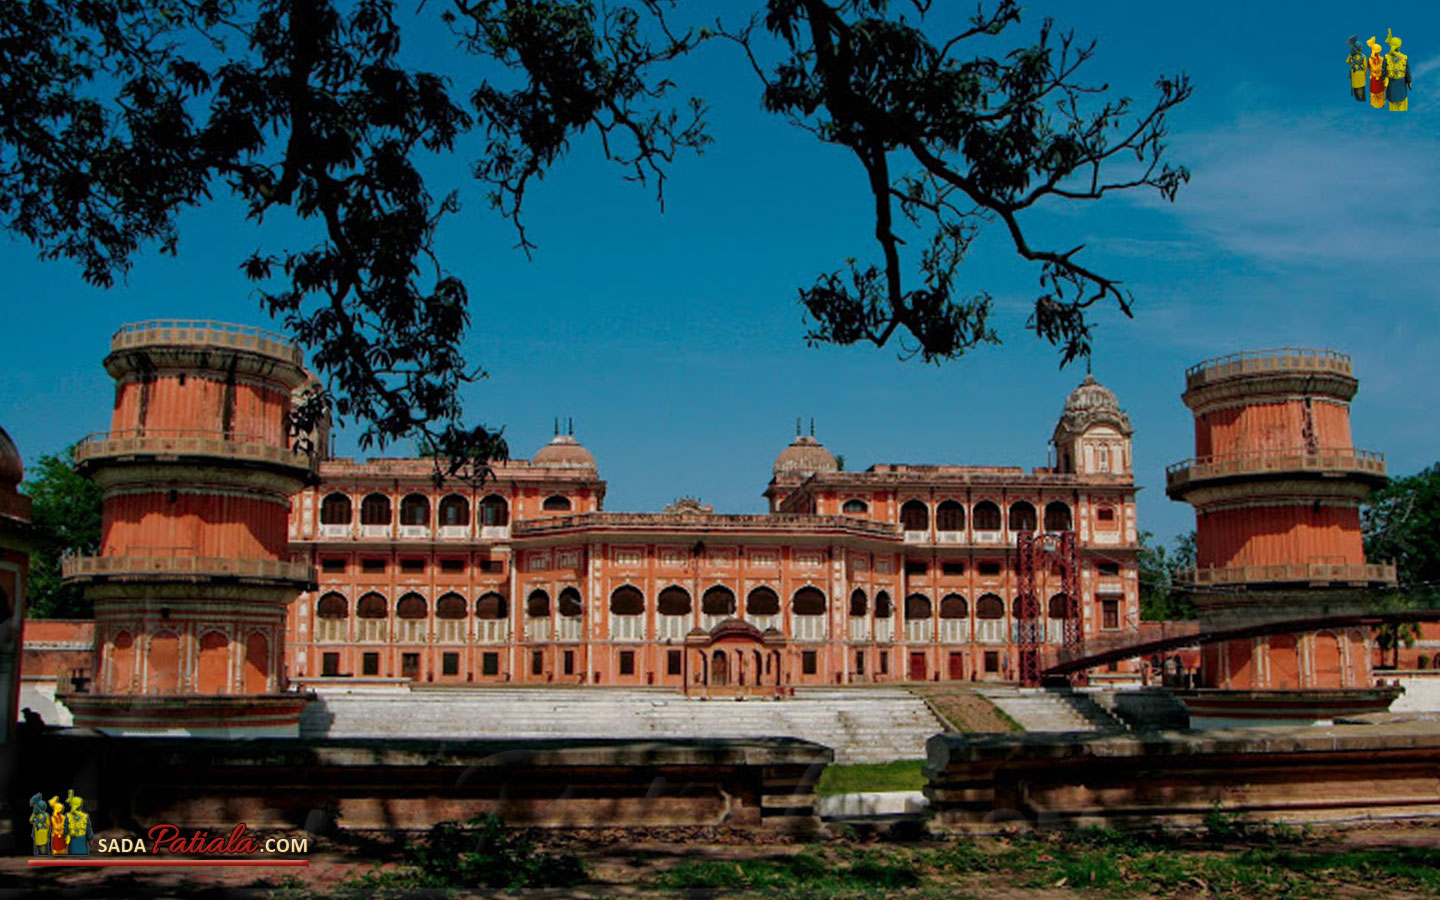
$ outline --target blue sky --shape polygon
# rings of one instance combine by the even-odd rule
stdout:
[[[759,110],[759,90],[732,48],[716,43],[703,48],[673,72],[682,89],[707,98],[714,145],[674,166],[662,214],[650,189],[625,183],[585,139],[531,192],[527,221],[540,250],[529,261],[457,167],[435,169],[462,191],[467,207],[441,230],[448,265],[470,285],[474,319],[466,350],[491,376],[464,392],[469,419],[504,426],[514,455],[527,457],[550,437],[554,417],[569,416],[609,483],[609,510],[654,510],[681,495],[696,495],[725,512],[758,512],[773,458],[793,435],[795,417],[815,418],[817,436],[854,469],[876,462],[1042,465],[1063,399],[1084,375],[1083,364],[1059,371],[1057,355],[1021,328],[1039,271],[1014,257],[997,233],[981,239],[964,271],[965,285],[993,293],[1004,343],[937,367],[897,359],[897,348],[807,348],[796,290],[849,257],[876,258],[859,166]],[[1094,267],[1125,280],[1137,297],[1135,319],[1099,308],[1093,368],[1132,416],[1142,523],[1165,541],[1194,525],[1189,508],[1163,498],[1163,467],[1192,454],[1191,419],[1179,398],[1186,365],[1246,347],[1319,346],[1351,352],[1362,387],[1352,409],[1356,445],[1386,453],[1392,475],[1410,474],[1440,458],[1440,419],[1433,411],[1440,382],[1440,128],[1440,14],[1429,4],[1401,4],[1375,14],[1354,3],[1117,3],[1029,5],[1025,28],[1047,15],[1100,43],[1088,77],[1145,103],[1159,74],[1187,71],[1197,92],[1173,117],[1170,158],[1193,172],[1173,205],[1139,194],[1040,213],[1030,226],[1057,244],[1083,243]],[[155,317],[215,318],[264,326],[268,321],[236,266],[255,247],[276,247],[285,229],[256,233],[228,203],[185,216],[179,259],[143,254],[126,282],[108,291],[87,288],[68,263],[41,263],[25,243],[0,241],[0,263],[6,270],[7,359],[0,371],[0,419],[29,461],[108,425],[112,385],[101,366],[109,335],[123,322]],[[1387,27],[1402,38],[1416,75],[1408,113],[1378,111],[1349,99],[1345,37],[1383,37]],[[413,49],[433,60],[443,48],[432,33]],[[744,9],[748,4],[729,0],[708,9]]]

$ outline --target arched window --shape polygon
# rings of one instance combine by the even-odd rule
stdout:
[[[424,619],[427,615],[428,609],[426,601],[421,595],[411,592],[401,597],[397,604],[396,613],[399,618],[413,620]]]
[[[1002,599],[994,594],[986,594],[978,599],[976,605],[976,617],[983,620],[996,620],[1004,618],[1004,605]]]
[[[937,506],[936,517],[936,526],[938,531],[947,532],[955,532],[964,531],[966,518],[965,509],[961,504],[953,500],[945,500]]]
[[[930,599],[923,594],[915,593],[906,597],[904,605],[904,615],[907,620],[928,619],[934,614]]]
[[[968,605],[964,597],[957,594],[948,594],[941,600],[940,609],[940,618],[945,619],[963,619],[968,617]]]
[[[388,496],[377,493],[368,494],[363,500],[361,507],[361,525],[391,525],[392,517],[391,501]]]
[[[1097,447],[1097,472],[1108,473],[1110,470],[1110,450],[1108,444],[1099,444]]]
[[[424,495],[416,493],[412,493],[403,498],[400,509],[400,524],[408,526],[425,526],[429,524],[430,510],[429,498]]]
[[[572,504],[569,498],[562,495],[553,495],[548,497],[543,501],[542,508],[546,511],[570,511],[572,508]]]
[[[343,493],[333,493],[328,495],[323,499],[320,512],[320,523],[328,525],[351,525],[353,513],[351,499]]]
[[[612,594],[610,601],[610,612],[615,615],[642,615],[644,611],[644,598],[640,591],[632,586],[626,585],[616,589]]]
[[[448,527],[461,527],[468,526],[470,522],[470,511],[469,504],[465,497],[458,494],[449,494],[442,499],[439,506],[439,513],[440,525]]]
[[[561,616],[572,618],[581,616],[583,612],[583,605],[579,591],[573,587],[566,587],[560,593],[558,599],[558,610]]]
[[[902,505],[900,515],[903,531],[929,531],[929,514],[927,506],[923,502],[916,500],[910,500]]]
[[[850,600],[849,615],[852,617],[863,617],[867,615],[868,611],[868,602],[867,597],[864,591],[860,589],[856,589],[851,595]]]
[[[1000,508],[993,501],[985,500],[975,505],[973,512],[973,526],[976,531],[1000,531],[1002,526],[1002,520]]]
[[[779,614],[780,608],[779,598],[775,591],[767,587],[762,586],[752,590],[747,598],[747,616],[774,616]]]
[[[463,597],[456,593],[450,592],[441,596],[436,602],[436,618],[446,620],[455,620],[464,619],[466,614],[466,605]]]
[[[661,615],[676,616],[687,615],[693,610],[690,594],[682,588],[672,585],[661,590],[657,598],[657,610]]]
[[[316,606],[316,616],[323,619],[345,619],[348,615],[348,602],[344,596],[338,593],[330,592],[321,597]]]
[[[711,616],[731,616],[735,615],[737,607],[735,594],[727,587],[716,585],[706,590],[702,597],[702,613]]]
[[[528,596],[526,603],[526,616],[532,618],[548,618],[550,614],[550,598],[547,592],[537,589]]]
[[[877,618],[884,619],[889,619],[893,614],[892,602],[887,592],[881,591],[877,593],[875,600],[875,614]]]
[[[1063,532],[1072,530],[1072,521],[1070,507],[1061,501],[1053,501],[1045,506],[1044,521],[1045,532]]]
[[[480,524],[485,527],[496,527],[509,525],[509,513],[507,501],[501,496],[492,494],[485,497],[480,503]]]
[[[479,598],[476,603],[476,617],[480,619],[493,620],[504,619],[508,617],[508,602],[504,596],[495,592],[488,592]]]
[[[362,596],[357,603],[357,616],[366,619],[382,619],[387,617],[388,606],[384,597],[377,593],[371,592]]]
[[[869,510],[869,506],[865,501],[858,499],[849,499],[842,505],[842,513],[848,515],[863,516],[868,514]]]
[[[805,616],[823,616],[826,611],[826,599],[823,593],[816,588],[807,586],[796,591],[792,600],[792,610],[796,615]]]
[[[1014,532],[1035,531],[1037,526],[1037,512],[1033,505],[1025,501],[1017,501],[1011,505],[1009,512],[1009,531]]]

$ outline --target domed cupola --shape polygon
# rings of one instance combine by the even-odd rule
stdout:
[[[548,444],[536,451],[531,461],[532,465],[553,468],[598,472],[598,466],[593,455],[570,434],[557,434]]]
[[[813,436],[799,436],[777,456],[773,468],[773,474],[776,479],[794,479],[801,480],[817,473],[829,473],[838,472],[839,468],[836,458]]]
[[[1057,454],[1056,464],[1060,472],[1079,474],[1127,474],[1132,471],[1130,453],[1133,430],[1129,418],[1121,408],[1114,393],[1096,380],[1093,375],[1087,374],[1084,379],[1068,396],[1052,438]]]

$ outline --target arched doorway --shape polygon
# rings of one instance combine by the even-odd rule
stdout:
[[[200,641],[197,668],[197,689],[200,694],[226,694],[229,683],[229,658],[227,637],[219,631],[209,631],[204,634]]]
[[[247,694],[264,694],[269,692],[269,643],[265,635],[254,631],[247,639],[244,673],[244,689]]]
[[[715,649],[712,653],[710,673],[710,682],[712,686],[723,686],[729,684],[729,674],[728,657],[723,649]]]

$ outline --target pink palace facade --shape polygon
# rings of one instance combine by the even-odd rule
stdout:
[[[292,680],[395,678],[438,684],[548,683],[695,688],[830,685],[895,681],[1013,680],[1017,672],[1017,535],[1025,531],[1076,532],[1083,635],[1090,642],[1138,630],[1137,535],[1130,424],[1113,394],[1089,376],[1069,397],[1053,434],[1052,466],[1039,468],[877,464],[863,471],[841,471],[834,456],[812,437],[799,437],[778,455],[767,489],[768,515],[724,515],[686,499],[658,514],[604,512],[605,485],[593,455],[568,435],[559,435],[529,460],[509,460],[479,489],[455,481],[435,488],[430,460],[322,460],[318,483],[293,496],[288,537],[293,562],[313,564],[319,588],[298,594],[287,615],[286,671]],[[1048,565],[1036,573],[1047,656],[1063,641],[1064,600],[1059,569]]]

